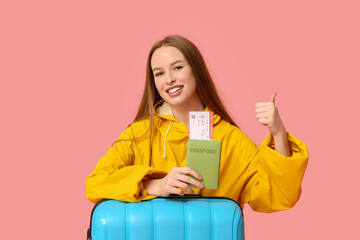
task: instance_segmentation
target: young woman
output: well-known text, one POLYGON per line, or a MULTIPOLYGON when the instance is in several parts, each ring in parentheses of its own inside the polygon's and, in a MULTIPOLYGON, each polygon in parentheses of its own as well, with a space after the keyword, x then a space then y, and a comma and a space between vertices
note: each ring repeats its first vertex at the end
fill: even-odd
POLYGON ((256 104, 256 115, 259 123, 268 126, 270 133, 259 148, 238 128, 223 106, 200 52, 192 42, 180 36, 172 35, 154 44, 148 55, 145 88, 140 106, 134 121, 121 135, 104 157, 100 159, 95 169, 86 180, 86 194, 88 199, 95 203, 104 198, 133 202, 174 194, 194 193, 206 196, 226 196, 236 201, 242 206, 247 202, 255 211, 270 212, 291 208, 299 199, 301 192, 301 184, 308 160, 308 152, 305 144, 286 131, 275 105, 275 94, 271 97, 270 102, 256 104), (191 168, 185 167, 186 159, 187 141, 189 137, 188 124, 189 111, 213 111, 213 139, 222 143, 218 189, 204 189, 201 183, 202 177, 191 168))

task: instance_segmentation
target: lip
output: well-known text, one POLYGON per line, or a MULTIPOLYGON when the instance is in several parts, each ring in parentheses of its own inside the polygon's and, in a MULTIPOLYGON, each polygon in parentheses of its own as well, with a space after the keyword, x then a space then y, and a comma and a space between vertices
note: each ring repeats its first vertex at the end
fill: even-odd
POLYGON ((173 98, 178 96, 181 95, 183 88, 180 88, 180 89, 174 92, 170 93, 169 92, 167 93, 170 98, 173 98))
POLYGON ((164 90, 168 93, 169 93, 169 89, 170 91, 171 89, 179 87, 181 88, 185 87, 182 85, 177 85, 170 87, 164 90))

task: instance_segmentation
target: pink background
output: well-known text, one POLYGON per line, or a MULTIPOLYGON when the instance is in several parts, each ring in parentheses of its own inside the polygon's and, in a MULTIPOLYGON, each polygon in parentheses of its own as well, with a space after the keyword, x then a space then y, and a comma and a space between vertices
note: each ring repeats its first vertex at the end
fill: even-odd
POLYGON ((360 239, 360 169, 358 149, 359 123, 360 37, 359 1, 306 0, 302 1, 223 1, 219 4, 208 1, 127 1, 33 1, 0 1, 0 93, 1 115, 0 119, 1 197, 1 239, 85 239, 92 205, 85 197, 85 179, 113 142, 133 119, 143 90, 146 56, 153 42, 169 34, 180 34, 192 40, 202 52, 219 91, 229 111, 246 134, 259 145, 269 131, 255 120, 254 103, 268 100, 274 91, 278 92, 276 103, 288 131, 308 144, 310 160, 303 184, 303 194, 297 205, 291 210, 270 214, 257 213, 245 206, 246 239, 360 239))

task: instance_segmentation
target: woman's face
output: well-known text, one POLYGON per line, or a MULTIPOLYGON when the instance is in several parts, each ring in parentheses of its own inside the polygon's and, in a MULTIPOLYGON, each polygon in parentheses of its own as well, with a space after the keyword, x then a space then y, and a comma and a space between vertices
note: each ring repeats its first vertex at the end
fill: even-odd
POLYGON ((172 105, 172 106, 188 104, 194 101, 199 101, 199 97, 196 88, 196 83, 190 66, 187 61, 183 55, 177 48, 170 46, 165 46, 157 49, 153 54, 151 59, 151 63, 155 84, 156 87, 160 95, 164 100, 172 105))

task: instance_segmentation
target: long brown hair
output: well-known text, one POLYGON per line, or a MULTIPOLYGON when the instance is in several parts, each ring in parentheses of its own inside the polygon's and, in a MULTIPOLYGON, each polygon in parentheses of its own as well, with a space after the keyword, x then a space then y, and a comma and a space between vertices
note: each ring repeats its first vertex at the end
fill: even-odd
POLYGON ((203 104, 216 114, 233 125, 237 126, 226 110, 217 92, 213 81, 210 75, 204 60, 198 48, 189 40, 179 35, 170 35, 161 40, 157 41, 151 48, 147 59, 146 72, 146 77, 145 86, 141 102, 134 120, 134 122, 149 118, 149 128, 143 136, 135 138, 134 140, 146 136, 153 127, 154 119, 154 106, 159 105, 164 101, 161 97, 155 86, 153 73, 151 63, 151 59, 154 52, 158 49, 164 46, 171 46, 177 48, 183 55, 188 62, 192 70, 196 83, 196 89, 203 104))

